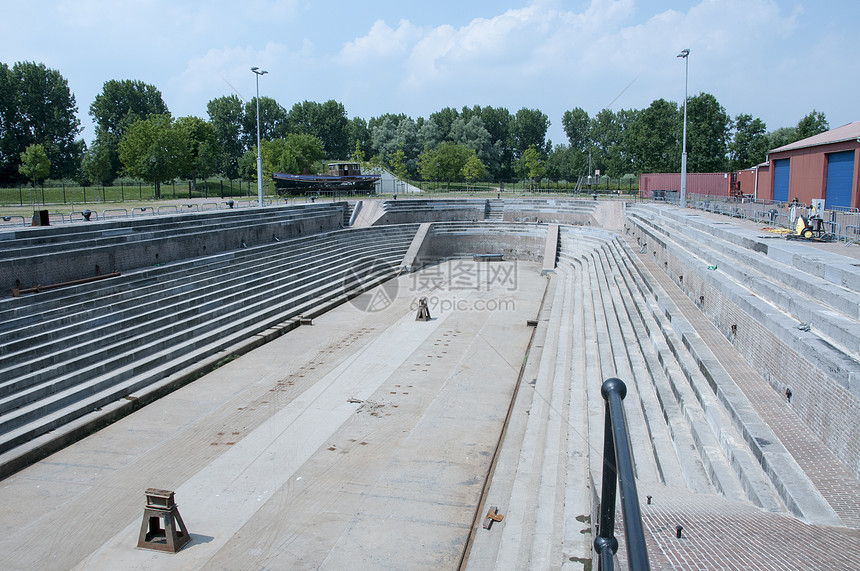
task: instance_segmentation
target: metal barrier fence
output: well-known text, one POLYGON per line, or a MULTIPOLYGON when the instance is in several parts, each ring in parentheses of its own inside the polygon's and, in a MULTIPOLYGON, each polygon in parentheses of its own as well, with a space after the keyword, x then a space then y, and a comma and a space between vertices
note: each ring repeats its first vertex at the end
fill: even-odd
MULTIPOLYGON (((100 213, 94 210, 75 211, 68 213, 52 212, 48 214, 50 224, 74 223, 121 218, 168 215, 174 215, 191 212, 212 211, 222 209, 253 208, 258 206, 258 200, 235 200, 231 199, 218 202, 211 202, 159 205, 130 208, 113 208, 105 209, 100 213)), ((33 221, 22 215, 0 216, 0 228, 16 226, 30 226, 33 221)), ((264 206, 273 206, 295 204, 298 199, 294 197, 279 197, 264 200, 264 206)), ((313 202, 310 198, 306 198, 304 202, 313 202)))
MULTIPOLYGON (((804 203, 778 202, 770 200, 737 199, 735 198, 692 194, 688 200, 688 206, 705 211, 784 228, 793 229, 798 216, 809 217, 810 207, 804 203)), ((824 231, 849 244, 860 242, 860 213, 857 209, 832 208, 820 213, 824 231)))

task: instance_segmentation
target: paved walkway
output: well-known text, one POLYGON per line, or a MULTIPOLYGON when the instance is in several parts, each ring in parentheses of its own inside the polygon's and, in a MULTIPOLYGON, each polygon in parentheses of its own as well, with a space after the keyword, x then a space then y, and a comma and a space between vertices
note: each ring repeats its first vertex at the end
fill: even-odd
MULTIPOLYGON (((810 569, 852 571, 857 569, 860 558, 860 530, 809 525, 791 516, 767 512, 746 503, 732 502, 718 495, 696 494, 680 489, 652 489, 652 503, 643 505, 642 512, 652 571, 667 569, 682 571, 692 570, 789 571, 810 569), (677 528, 680 524, 682 537, 677 539, 677 528)), ((623 548, 618 551, 622 569, 627 569, 623 548)))
MULTIPOLYGON (((695 214, 709 219, 716 222, 724 223, 729 222, 738 228, 759 233, 766 236, 785 236, 784 229, 744 219, 731 218, 726 216, 701 210, 694 210, 695 214)), ((789 242, 787 240, 783 243, 806 248, 810 248, 853 258, 860 259, 860 243, 832 242, 798 241, 789 242)))

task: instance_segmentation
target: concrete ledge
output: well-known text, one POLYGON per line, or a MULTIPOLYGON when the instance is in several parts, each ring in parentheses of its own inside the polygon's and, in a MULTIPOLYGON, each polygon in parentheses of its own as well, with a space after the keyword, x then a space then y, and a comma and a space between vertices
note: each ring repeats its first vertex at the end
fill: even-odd
POLYGON ((546 242, 543 259, 543 267, 541 273, 544 274, 555 271, 556 261, 558 253, 558 243, 559 229, 558 224, 551 224, 547 227, 546 242))
POLYGON ((410 273, 417 270, 416 261, 421 259, 423 253, 426 252, 427 244, 427 239, 433 224, 427 223, 422 223, 415 234, 410 245, 399 266, 402 272, 410 273))

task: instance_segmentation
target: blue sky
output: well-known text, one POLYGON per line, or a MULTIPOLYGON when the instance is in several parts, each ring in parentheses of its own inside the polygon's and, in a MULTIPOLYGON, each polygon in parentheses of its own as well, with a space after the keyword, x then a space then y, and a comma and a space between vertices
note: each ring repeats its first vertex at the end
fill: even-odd
POLYGON ((541 109, 551 120, 549 136, 554 143, 566 142, 560 122, 563 111, 581 106, 592 116, 603 108, 645 108, 657 97, 681 102, 684 88, 684 62, 674 56, 689 47, 689 93, 711 92, 731 116, 746 112, 764 120, 769 130, 792 125, 814 108, 825 113, 833 128, 860 119, 860 35, 856 31, 860 10, 859 0, 435 0, 431 2, 320 0, 249 0, 244 2, 163 0, 49 0, 34 2, 0 0, 0 62, 37 61, 62 72, 75 96, 87 142, 94 136, 87 109, 108 79, 137 79, 159 87, 173 116, 195 115, 205 118, 208 100, 235 92, 247 100, 255 94, 253 65, 270 71, 260 82, 261 95, 273 97, 287 109, 302 100, 342 102, 350 116, 370 117, 390 112, 426 117, 441 108, 480 105, 504 106, 512 112, 524 107, 541 109))

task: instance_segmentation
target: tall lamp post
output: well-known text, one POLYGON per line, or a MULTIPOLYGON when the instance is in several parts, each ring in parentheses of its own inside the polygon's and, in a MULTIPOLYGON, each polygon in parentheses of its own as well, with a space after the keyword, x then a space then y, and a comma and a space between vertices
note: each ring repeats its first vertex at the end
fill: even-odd
POLYGON ((685 59, 685 87, 684 110, 682 147, 681 170, 680 195, 680 207, 686 208, 686 196, 687 162, 686 141, 687 119, 687 106, 688 98, 687 94, 688 80, 688 58, 690 50, 685 48, 677 57, 685 59))
POLYGON ((260 142, 260 130, 259 91, 259 80, 260 76, 267 74, 267 71, 255 66, 250 69, 256 76, 256 108, 257 130, 257 167, 258 189, 258 206, 263 208, 263 193, 262 170, 262 164, 260 142))

